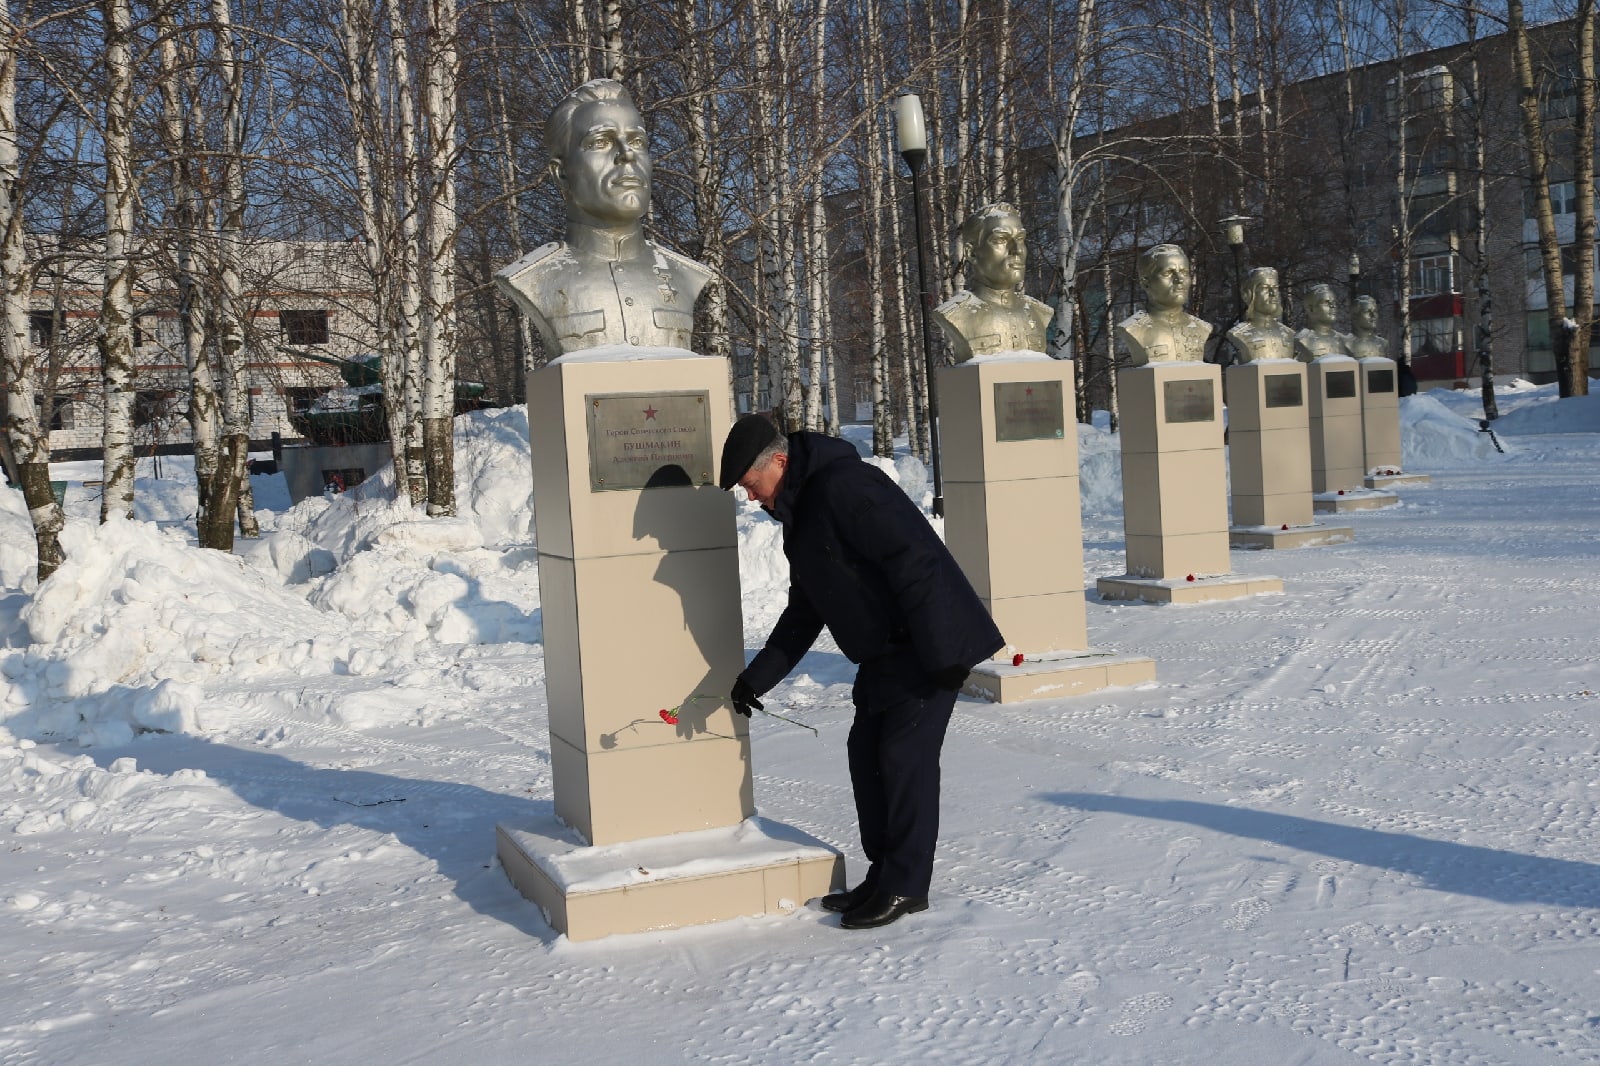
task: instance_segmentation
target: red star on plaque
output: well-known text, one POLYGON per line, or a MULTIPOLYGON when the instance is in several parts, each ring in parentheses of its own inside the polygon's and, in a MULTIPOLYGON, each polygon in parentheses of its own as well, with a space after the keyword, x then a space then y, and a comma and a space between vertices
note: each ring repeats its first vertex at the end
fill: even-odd
POLYGON ((1031 397, 1033 390, 1030 386, 1025 389, 1025 395, 1031 397))
POLYGON ((648 406, 643 410, 646 420, 654 420, 658 411, 651 406, 648 406))

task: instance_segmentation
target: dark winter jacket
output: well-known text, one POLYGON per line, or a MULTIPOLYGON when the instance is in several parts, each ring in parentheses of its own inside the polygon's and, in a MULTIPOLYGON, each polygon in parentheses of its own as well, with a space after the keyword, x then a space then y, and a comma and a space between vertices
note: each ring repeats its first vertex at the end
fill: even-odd
POLYGON ((790 672, 827 624, 842 653, 856 664, 911 649, 925 674, 956 666, 969 669, 1002 648, 1005 641, 973 588, 922 512, 881 469, 862 461, 852 443, 809 431, 789 435, 789 462, 770 514, 780 522, 791 581, 788 602, 764 648, 743 675, 757 693, 765 692, 790 672))

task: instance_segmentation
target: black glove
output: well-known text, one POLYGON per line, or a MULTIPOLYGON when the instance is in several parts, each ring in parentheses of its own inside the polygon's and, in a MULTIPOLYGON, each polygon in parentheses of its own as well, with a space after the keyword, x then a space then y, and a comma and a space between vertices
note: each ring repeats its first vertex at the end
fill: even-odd
POLYGON ((938 669, 932 673, 932 679, 937 687, 942 690, 956 692, 960 691, 970 672, 968 668, 960 665, 954 665, 938 669))
POLYGON ((753 711, 762 710, 763 706, 752 687, 741 675, 734 683, 730 697, 735 711, 747 717, 751 717, 753 711))

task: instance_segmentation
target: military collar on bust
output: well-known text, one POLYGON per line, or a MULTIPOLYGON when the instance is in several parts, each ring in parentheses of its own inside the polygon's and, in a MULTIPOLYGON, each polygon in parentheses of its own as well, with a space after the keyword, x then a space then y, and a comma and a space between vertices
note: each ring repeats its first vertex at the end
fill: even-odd
POLYGON ((575 249, 611 261, 639 259, 647 254, 647 243, 641 229, 636 227, 625 231, 599 228, 576 222, 568 222, 567 243, 575 249))

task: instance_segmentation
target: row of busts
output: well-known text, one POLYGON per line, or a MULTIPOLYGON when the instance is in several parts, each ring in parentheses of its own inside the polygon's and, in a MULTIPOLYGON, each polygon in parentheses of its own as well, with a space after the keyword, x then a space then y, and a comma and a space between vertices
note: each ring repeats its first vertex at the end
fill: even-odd
MULTIPOLYGON (((969 286, 936 308, 935 316, 951 347, 956 362, 1007 351, 1044 351, 1053 308, 1021 292, 1026 260, 1026 233, 1017 209, 1001 202, 978 209, 963 224, 959 236, 969 271, 969 286)), ((1386 340, 1376 335, 1377 307, 1372 297, 1359 297, 1352 309, 1352 333, 1337 331, 1337 300, 1330 285, 1314 285, 1303 297, 1307 326, 1297 333, 1282 322, 1282 303, 1277 270, 1265 267, 1252 270, 1242 282, 1246 318, 1227 333, 1237 363, 1288 358, 1308 362, 1331 356, 1385 356, 1386 340)), ((1126 365, 1204 360, 1212 325, 1186 311, 1192 277, 1189 258, 1180 246, 1163 243, 1142 254, 1137 271, 1147 305, 1117 325, 1117 335, 1127 355, 1126 365)))

